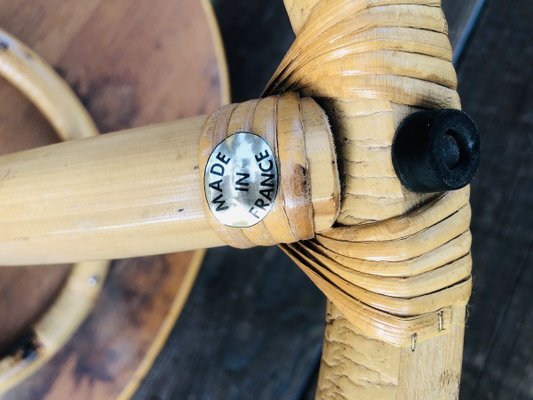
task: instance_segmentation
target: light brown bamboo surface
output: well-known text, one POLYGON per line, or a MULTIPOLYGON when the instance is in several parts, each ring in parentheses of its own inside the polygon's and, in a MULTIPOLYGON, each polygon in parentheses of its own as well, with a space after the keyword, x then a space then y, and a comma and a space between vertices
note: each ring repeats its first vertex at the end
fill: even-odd
MULTIPOLYGON (((53 145, 0 157, 0 176, 4 176, 0 192, 10 195, 0 196, 0 220, 4 228, 0 233, 0 264, 15 265, 133 257, 224 245, 228 239, 225 235, 217 235, 208 220, 202 205, 205 199, 198 172, 205 167, 198 162, 198 145, 208 116, 201 116, 180 121, 109 134, 100 137, 53 145)), ((286 205, 297 204, 291 217, 289 206, 268 216, 266 221, 287 213, 295 240, 310 238, 316 232, 330 228, 338 213, 339 186, 331 133, 323 112, 312 99, 290 104, 290 98, 281 97, 279 102, 264 102, 270 109, 257 116, 256 124, 277 126, 276 137, 281 160, 288 165, 280 164, 281 195, 287 197, 286 205), (284 129, 282 124, 292 119, 301 122, 306 139, 300 141, 302 156, 307 161, 302 178, 309 183, 309 218, 297 219, 300 201, 299 193, 290 191, 294 186, 294 176, 301 168, 290 143, 284 144, 283 140, 292 131, 284 129), (307 232, 296 231, 304 222, 310 224, 307 232), (280 117, 276 122, 274 110, 280 117)), ((245 242, 243 247, 273 242, 245 242)), ((235 132, 242 123, 238 122, 229 134, 235 132)), ((249 117, 242 115, 236 117, 237 122, 249 117)))
POLYGON ((282 247, 329 298, 323 354, 316 397, 320 399, 453 399, 458 397, 464 328, 465 306, 471 291, 471 276, 468 189, 446 194, 422 195, 411 193, 402 186, 394 171, 390 151, 395 129, 404 117, 419 108, 460 108, 446 22, 438 0, 284 0, 297 38, 268 85, 266 94, 294 90, 317 98, 327 111, 335 134, 341 168, 341 210, 335 229, 321 234, 314 240, 282 247))
MULTIPOLYGON (((97 0, 30 2, 0 1, 0 25, 24 40, 48 61, 80 96, 102 130, 116 130, 210 112, 229 100, 225 62, 218 29, 208 2, 194 0, 144 1, 116 0, 112 2, 97 0)), ((149 368, 169 333, 194 282, 204 251, 197 251, 154 257, 121 260, 114 263, 91 316, 57 354, 36 373, 0 397, 4 399, 54 398, 113 398, 130 395, 149 368)), ((65 288, 71 302, 61 295, 52 303, 70 270, 69 266, 33 266, 18 268, 0 268, 0 334, 16 325, 31 331, 16 332, 0 345, 0 352, 22 355, 26 363, 40 360, 42 351, 68 328, 72 318, 80 318, 83 310, 70 314, 87 292, 86 283, 99 287, 102 276, 79 276, 76 284, 65 288), (32 341, 35 337, 32 327, 40 331, 43 326, 34 319, 46 320, 46 315, 56 316, 54 325, 47 327, 52 336, 45 337, 47 344, 32 341)), ((0 82, 3 108, 0 112, 0 152, 17 151, 57 141, 54 131, 24 97, 9 85, 0 82)))

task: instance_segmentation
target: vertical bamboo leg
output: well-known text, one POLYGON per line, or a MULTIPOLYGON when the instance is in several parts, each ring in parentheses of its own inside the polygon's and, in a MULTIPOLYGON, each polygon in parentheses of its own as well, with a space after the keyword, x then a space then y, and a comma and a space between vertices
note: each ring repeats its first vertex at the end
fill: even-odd
MULTIPOLYGON (((367 332, 354 326, 333 303, 328 300, 323 353, 316 395, 316 399, 369 399, 376 400, 403 399, 407 400, 446 399, 458 399, 463 347, 465 309, 463 305, 452 306, 452 323, 439 336, 417 343, 415 334, 410 347, 399 347, 369 336, 367 332)), ((321 40, 317 36, 321 19, 316 16, 321 12, 323 19, 332 18, 333 1, 313 15, 314 7, 327 5, 321 0, 284 0, 294 30, 297 35, 307 22, 308 17, 313 16, 312 27, 308 30, 314 32, 313 39, 316 48, 323 52, 325 47, 317 45, 321 40)), ((321 72, 317 70, 315 77, 327 83, 322 89, 312 82, 312 78, 305 82, 305 74, 298 75, 297 67, 286 73, 282 68, 288 64, 283 64, 278 71, 282 77, 280 86, 274 79, 269 86, 270 90, 283 90, 285 78, 286 87, 298 88, 302 83, 305 92, 320 97, 339 97, 347 101, 346 92, 342 91, 347 85, 319 76, 321 72), (337 90, 331 82, 337 83, 337 90)), ((381 6, 399 1, 344 1, 362 14, 361 18, 372 18, 371 14, 381 6), (361 12, 368 7, 368 14, 361 12)), ((432 14, 439 1, 412 1, 413 5, 427 6, 427 16, 433 15, 431 23, 437 23, 443 26, 435 26, 435 31, 447 32, 445 24, 438 14, 432 14)), ((361 208, 356 218, 345 208, 343 224, 349 226, 352 219, 354 223, 361 222, 361 208)), ((293 48, 293 56, 303 52, 302 41, 293 48)), ((449 50, 444 42, 441 56, 448 57, 449 50)), ((395 109, 395 123, 399 120, 401 112, 395 109)), ((400 5, 397 9, 400 14, 409 6, 400 5)), ((323 66, 322 75, 332 71, 323 66)), ((303 66, 315 55, 309 54, 303 66)), ((438 43, 432 51, 440 51, 438 43)), ((452 88, 454 78, 452 73, 450 83, 452 88)), ((440 106, 437 104, 426 104, 425 106, 440 106)), ((370 60, 367 67, 372 68, 370 60)), ((334 3, 339 7, 340 1, 334 3)), ((373 116, 368 112, 367 117, 373 116)))
MULTIPOLYGON (((464 326, 459 324, 452 326, 448 333, 415 345, 414 351, 409 348, 402 348, 370 338, 351 324, 333 304, 328 301, 323 353, 316 395, 316 399, 362 399, 383 400, 396 399, 401 400, 458 399, 463 346, 464 326)), ((455 312, 464 318, 465 307, 457 307, 455 312)))

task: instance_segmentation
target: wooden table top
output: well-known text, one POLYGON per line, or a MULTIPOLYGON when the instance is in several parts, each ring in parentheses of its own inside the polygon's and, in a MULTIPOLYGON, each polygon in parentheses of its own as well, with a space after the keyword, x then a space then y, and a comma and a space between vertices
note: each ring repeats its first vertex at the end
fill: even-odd
MULTIPOLYGON (((163 0, 155 2, 143 0, 99 0, 15 2, 1 0, 0 5, 0 26, 36 51, 62 75, 81 99, 102 133, 209 113, 228 100, 225 64, 215 21, 208 3, 195 0, 163 0)), ((62 398, 112 398, 133 392, 163 344, 192 287, 203 253, 201 251, 117 261, 113 263, 101 294, 91 315, 65 347, 46 365, 30 378, 4 395, 3 399, 62 398)), ((31 324, 43 314, 58 292, 70 270, 69 266, 37 267, 0 268, 0 353, 11 352, 18 344, 11 343, 26 333, 31 324)), ((57 142, 54 132, 37 110, 18 92, 4 82, 0 82, 0 152, 5 153, 57 142)))

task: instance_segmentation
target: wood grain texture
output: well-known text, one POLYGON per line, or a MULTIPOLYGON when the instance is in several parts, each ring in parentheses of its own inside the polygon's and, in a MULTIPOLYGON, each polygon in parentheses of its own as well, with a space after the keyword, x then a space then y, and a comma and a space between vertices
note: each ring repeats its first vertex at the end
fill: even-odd
MULTIPOLYGON (((522 217, 532 214, 527 210, 527 204, 531 203, 530 176, 524 163, 531 156, 531 145, 521 141, 526 140, 529 120, 523 94, 532 92, 529 83, 519 89, 503 84, 509 78, 517 85, 522 85, 531 64, 531 53, 525 41, 530 41, 532 32, 525 25, 529 19, 527 12, 493 5, 489 7, 465 54, 464 64, 459 70, 460 90, 466 112, 476 113, 484 139, 484 162, 489 164, 489 172, 483 167, 473 185, 473 209, 478 211, 474 213, 472 230, 474 237, 474 294, 467 325, 461 398, 514 398, 525 399, 531 397, 532 387, 527 372, 531 363, 530 346, 524 342, 526 337, 531 337, 531 312, 524 294, 531 289, 527 265, 530 258, 531 236, 526 227, 531 225, 530 219, 522 217), (484 74, 479 74, 479 63, 488 57, 488 53, 501 55, 486 73, 501 78, 495 85, 484 85, 484 74), (500 131, 513 132, 505 154, 515 155, 511 164, 501 163, 500 131), (493 215, 499 204, 520 220, 495 221, 493 215), (509 111, 494 116, 491 112, 495 98, 505 98, 502 102, 509 111), (507 240, 498 243, 495 234, 506 231, 507 236, 517 238, 517 246, 511 246, 507 240), (501 32, 503 18, 515 18, 516 23, 501 32), (511 192, 503 191, 512 175, 516 178, 511 192), (492 151, 487 155, 487 144, 492 151), (487 44, 487 37, 493 38, 487 44)), ((469 6, 454 2, 453 6, 469 6)), ((455 22, 452 14, 451 25, 455 22)))
POLYGON ((459 108, 455 72, 451 63, 451 47, 447 37, 447 25, 437 1, 413 1, 413 3, 378 1, 349 1, 319 2, 313 7, 309 18, 267 86, 266 94, 293 90, 322 99, 330 115, 343 165, 341 173, 343 188, 341 199, 341 211, 337 223, 355 225, 379 221, 403 214, 428 200, 428 196, 415 195, 404 189, 397 178, 389 155, 395 128, 409 110, 404 112, 398 105, 435 108, 459 108))
POLYGON ((225 45, 231 82, 232 101, 239 102, 255 98, 261 93, 272 74, 294 39, 294 34, 291 29, 285 8, 282 0, 269 1, 267 5, 256 0, 246 1, 211 0, 220 24, 221 32, 225 45))
POLYGON ((224 243, 212 231, 206 220, 202 207, 203 194, 199 181, 197 152, 199 139, 206 117, 196 117, 176 122, 160 124, 101 136, 97 138, 68 142, 4 156, 0 160, 0 173, 9 176, 4 182, 1 190, 12 195, 0 197, 3 210, 11 210, 0 217, 6 227, 0 236, 1 261, 7 265, 22 265, 40 260, 44 263, 81 261, 95 259, 122 258, 196 249, 200 246, 213 247, 224 243), (107 198, 109 202, 101 202, 101 198, 107 198))
POLYGON ((468 44, 470 35, 478 22, 479 14, 484 5, 485 0, 465 0, 461 1, 451 0, 441 0, 442 7, 448 21, 448 35, 452 44, 454 52, 454 62, 456 65, 460 58, 464 49, 468 44))
POLYGON ((191 261, 192 253, 184 253, 158 257, 154 259, 142 258, 119 261, 112 265, 102 293, 90 317, 60 352, 36 374, 4 395, 2 399, 39 398, 61 399, 65 398, 96 399, 116 399, 130 383, 140 379, 135 375, 137 370, 159 331, 176 295, 175 282, 193 284, 186 278, 186 274, 196 274, 193 268, 187 268, 191 261))
POLYGON ((0 332, 0 348, 5 349, 12 344, 14 339, 23 334, 32 323, 36 321, 39 316, 43 314, 57 294, 68 275, 69 271, 66 267, 61 271, 56 271, 58 266, 43 266, 34 268, 28 267, 23 269, 1 269, 0 291, 2 300, 1 302, 2 328, 0 332), (33 296, 29 297, 25 294, 33 291, 33 296), (24 296, 19 293, 24 291, 24 296))
MULTIPOLYGON (((116 130, 156 122, 162 122, 212 111, 228 94, 223 92, 225 75, 220 76, 213 33, 200 2, 189 0, 161 2, 156 7, 149 1, 137 1, 133 8, 130 1, 104 2, 96 1, 54 2, 40 4, 0 2, 0 24, 22 38, 34 48, 63 75, 88 107, 101 129, 116 130)), ((63 398, 67 396, 78 398, 114 398, 130 385, 143 377, 161 345, 191 286, 198 266, 192 264, 192 253, 126 260, 116 264, 92 317, 62 351, 40 372, 4 396, 8 398, 63 398)), ((26 130, 49 142, 53 142, 53 131, 36 111, 7 87, 5 104, 15 102, 11 120, 6 106, 2 128, 15 133, 26 130)), ((19 142, 14 135, 5 139, 7 143, 17 143, 21 150, 33 142, 22 135, 19 142)), ((45 269, 40 276, 51 273, 45 269)), ((38 273, 32 271, 31 276, 38 277, 38 273)), ((44 297, 42 305, 49 304, 44 297)))
POLYGON ((298 34, 304 25, 308 18, 313 8, 320 0, 308 0, 304 1, 292 0, 284 0, 284 4, 288 14, 291 23, 292 29, 295 34, 298 34))

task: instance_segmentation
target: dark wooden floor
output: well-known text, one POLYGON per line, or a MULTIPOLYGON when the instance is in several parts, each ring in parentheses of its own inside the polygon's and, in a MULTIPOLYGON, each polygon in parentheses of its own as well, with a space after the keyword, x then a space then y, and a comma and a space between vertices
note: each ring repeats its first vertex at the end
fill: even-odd
MULTIPOLYGON (((449 21, 464 108, 477 122, 483 141, 483 157, 481 169, 472 187, 473 222, 474 289, 467 325, 461 399, 485 399, 520 400, 533 399, 533 157, 533 2, 529 0, 498 1, 442 0, 449 21)), ((136 395, 137 399, 249 399, 302 400, 311 399, 319 360, 323 330, 324 298, 297 268, 275 247, 241 251, 224 248, 210 250, 188 303, 155 365, 136 395)), ((227 51, 234 101, 257 97, 293 39, 281 0, 214 0, 227 51)))

